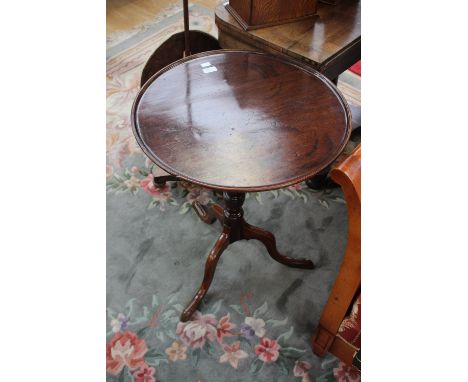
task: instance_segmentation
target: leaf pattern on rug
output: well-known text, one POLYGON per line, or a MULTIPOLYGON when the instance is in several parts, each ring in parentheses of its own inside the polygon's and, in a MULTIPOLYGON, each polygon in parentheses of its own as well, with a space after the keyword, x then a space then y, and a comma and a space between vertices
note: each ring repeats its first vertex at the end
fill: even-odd
MULTIPOLYGON (((308 373, 312 365, 304 359, 310 353, 310 349, 295 348, 288 343, 294 330, 294 326, 288 326, 288 317, 280 319, 269 317, 267 301, 255 308, 240 297, 241 304, 225 306, 222 299, 202 308, 205 313, 196 310, 188 322, 180 322, 179 317, 184 307, 177 301, 178 293, 173 293, 164 301, 160 301, 157 295, 153 295, 150 306, 144 305, 136 309, 136 299, 129 300, 120 312, 107 308, 108 324, 106 358, 106 368, 109 375, 114 376, 116 380, 130 382, 155 381, 155 374, 160 365, 187 362, 196 368, 201 358, 209 359, 225 366, 237 369, 240 364, 249 363, 249 372, 254 375, 267 368, 276 367, 282 375, 291 375, 301 378, 303 382, 310 381, 308 373), (253 312, 252 317, 244 314, 253 312)), ((321 364, 325 372, 316 382, 336 381, 343 382, 360 382, 359 373, 328 355, 321 364)))

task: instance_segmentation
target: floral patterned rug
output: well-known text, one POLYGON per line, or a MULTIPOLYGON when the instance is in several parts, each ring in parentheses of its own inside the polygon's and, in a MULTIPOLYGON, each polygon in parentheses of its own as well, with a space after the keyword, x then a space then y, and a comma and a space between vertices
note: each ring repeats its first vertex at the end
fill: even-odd
MULTIPOLYGON (((202 277, 205 257, 219 234, 219 225, 208 226, 200 222, 190 207, 194 199, 205 205, 212 203, 217 199, 212 192, 185 182, 170 182, 164 187, 157 188, 152 180, 154 165, 146 159, 134 140, 130 125, 130 108, 139 88, 139 78, 143 65, 154 49, 172 34, 183 29, 181 7, 177 3, 158 15, 152 23, 108 37, 107 88, 107 332, 106 367, 108 381, 142 382, 165 381, 360 381, 360 375, 331 356, 320 359, 311 352, 310 339, 337 273, 345 249, 347 216, 342 193, 339 189, 314 191, 301 184, 275 191, 247 195, 245 210, 247 221, 275 232, 280 250, 287 255, 299 254, 315 261, 318 265, 316 270, 289 269, 270 260, 261 244, 254 242, 238 242, 228 248, 220 260, 213 284, 198 312, 186 323, 179 322, 179 315, 198 287, 202 277)), ((216 35, 212 10, 193 4, 190 8, 191 27, 216 35)), ((360 91, 354 79, 339 84, 351 103, 359 103, 360 91)))

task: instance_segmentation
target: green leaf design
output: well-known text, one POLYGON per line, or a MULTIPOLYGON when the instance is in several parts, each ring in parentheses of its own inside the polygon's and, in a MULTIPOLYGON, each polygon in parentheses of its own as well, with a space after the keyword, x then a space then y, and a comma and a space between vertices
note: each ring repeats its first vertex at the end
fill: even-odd
POLYGON ((318 199, 319 204, 320 204, 324 207, 328 209, 329 207, 329 206, 328 202, 324 199, 318 199))
POLYGON ((336 380, 334 376, 333 371, 330 371, 320 376, 316 379, 316 382, 336 382, 336 380))
POLYGON ((293 192, 289 189, 281 189, 281 191, 292 199, 295 199, 295 196, 293 192))
POLYGON ((159 301, 157 296, 155 295, 153 295, 152 298, 152 307, 154 308, 159 305, 159 301))
POLYGON ((145 353, 145 358, 148 357, 164 357, 165 359, 165 355, 161 353, 155 349, 151 349, 145 353))
POLYGON ((299 349, 292 347, 281 347, 279 351, 281 355, 287 358, 288 358, 296 360, 300 358, 306 351, 306 350, 299 349))
POLYGON ((261 193, 258 193, 258 191, 255 195, 256 200, 260 203, 258 204, 262 204, 263 206, 263 203, 261 193))
POLYGON ((127 367, 124 367, 124 368, 120 374, 118 380, 118 382, 133 382, 134 380, 134 379, 130 371, 127 367))
POLYGON ((234 305, 229 305, 230 309, 231 308, 241 315, 243 315, 244 314, 240 305, 236 305, 232 304, 234 305))
POLYGON ((131 298, 126 304, 124 308, 124 313, 127 318, 129 318, 132 316, 133 310, 133 305, 136 298, 131 298))
POLYGON ((273 328, 279 326, 285 325, 287 323, 288 319, 288 317, 286 317, 286 318, 282 320, 278 320, 270 319, 266 321, 267 326, 268 325, 271 325, 273 328))
POLYGON ((330 197, 330 199, 336 202, 341 203, 346 203, 344 199, 338 196, 334 197, 330 197))
POLYGON ((256 317, 261 316, 263 315, 267 312, 268 308, 268 305, 266 301, 261 306, 254 311, 253 316, 253 317, 258 318, 256 317))
POLYGON ((219 300, 212 306, 211 311, 213 314, 219 313, 218 312, 221 306, 223 299, 220 299, 222 300, 219 300))
POLYGON ((280 335, 277 339, 278 343, 283 347, 284 347, 286 341, 290 338, 292 334, 294 329, 292 325, 291 328, 286 332, 280 335))
POLYGON ((172 317, 178 316, 178 315, 176 311, 172 309, 167 309, 161 316, 161 321, 165 321, 171 318, 172 317))
POLYGON ((175 292, 171 294, 167 297, 167 305, 169 305, 173 304, 176 300, 179 294, 179 292, 175 292))
POLYGON ((197 365, 199 360, 200 354, 200 349, 198 348, 199 349, 194 349, 192 352, 191 362, 193 367, 197 367, 197 365))
POLYGON ((184 307, 180 304, 175 304, 174 303, 173 308, 180 313, 183 311, 184 307))
POLYGON ((137 337, 143 337, 147 334, 150 329, 149 327, 144 327, 142 328, 135 333, 139 336, 137 337))
POLYGON ((274 190, 270 191, 274 196, 275 199, 277 199, 279 195, 279 194, 278 190, 274 190))
POLYGON ((158 365, 162 362, 168 363, 168 361, 165 354, 163 354, 159 352, 155 349, 150 349, 145 355, 144 357, 147 364, 155 366, 160 366, 158 365))
POLYGON ((165 337, 163 332, 161 331, 157 331, 156 336, 156 338, 162 342, 166 341, 165 340, 165 337))
POLYGON ((249 350, 251 347, 250 341, 245 337, 240 335, 239 337, 238 335, 238 339, 241 343, 241 344, 243 343, 247 345, 248 345, 249 350))
POLYGON ((283 357, 280 356, 275 363, 275 365, 279 368, 281 373, 284 375, 288 375, 289 373, 288 369, 288 365, 286 361, 283 357))
POLYGON ((152 209, 159 205, 161 203, 155 199, 152 199, 148 207, 148 209, 152 209))
POLYGON ((324 370, 331 369, 329 368, 334 368, 338 363, 338 359, 332 355, 331 354, 327 354, 322 360, 321 364, 321 368, 324 370))
POLYGON ((257 374, 261 369, 263 367, 263 363, 260 359, 256 358, 251 364, 250 368, 250 372, 253 374, 257 374))
POLYGON ((115 319, 115 318, 117 314, 113 309, 109 308, 107 308, 107 313, 108 317, 110 320, 115 319))
POLYGON ((186 202, 181 206, 181 207, 179 211, 179 214, 185 214, 192 208, 190 203, 186 202))
POLYGON ((215 357, 215 351, 213 345, 209 342, 207 341, 205 344, 204 349, 206 353, 213 357, 215 357))
POLYGON ((163 358, 150 358, 146 360, 146 363, 149 365, 157 367, 162 363, 167 363, 168 365, 169 361, 167 359, 163 358))
POLYGON ((303 192, 301 192, 298 194, 300 198, 304 200, 304 203, 307 203, 308 199, 307 194, 303 192))

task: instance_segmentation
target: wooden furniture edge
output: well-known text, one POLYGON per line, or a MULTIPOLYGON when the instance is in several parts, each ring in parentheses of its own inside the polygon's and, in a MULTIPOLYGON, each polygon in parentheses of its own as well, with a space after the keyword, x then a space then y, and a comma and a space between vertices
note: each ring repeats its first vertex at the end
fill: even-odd
POLYGON ((319 64, 318 70, 323 73, 330 78, 335 78, 345 71, 355 63, 360 60, 361 56, 361 37, 359 36, 344 50, 333 55, 328 58, 320 65, 319 64), (346 61, 338 60, 337 62, 337 58, 341 56, 345 56, 348 54, 346 61), (350 51, 354 51, 353 55, 347 53, 350 51))
POLYGON ((326 76, 310 67, 289 57, 274 55, 270 53, 259 51, 248 51, 236 49, 222 49, 203 52, 182 58, 166 66, 150 77, 140 89, 133 103, 131 111, 131 125, 134 136, 140 148, 151 161, 161 169, 177 178, 193 183, 212 190, 242 192, 258 192, 282 188, 302 182, 314 176, 321 171, 311 172, 296 178, 269 185, 250 187, 235 187, 221 186, 200 181, 178 171, 168 165, 157 158, 147 147, 140 135, 136 112, 141 98, 146 90, 158 76, 187 61, 213 55, 227 53, 245 53, 268 56, 272 59, 288 64, 306 72, 320 79, 337 98, 340 102, 346 117, 346 133, 340 145, 334 154, 324 167, 325 169, 332 164, 340 155, 343 151, 350 137, 352 129, 352 118, 349 106, 344 96, 331 81, 326 76))
POLYGON ((321 357, 334 346, 341 350, 343 347, 341 343, 334 345, 337 340, 336 336, 342 321, 345 317, 360 285, 361 281, 360 273, 361 269, 361 245, 360 241, 361 217, 360 205, 361 195, 360 181, 361 158, 361 146, 359 145, 348 157, 331 170, 330 175, 334 181, 341 185, 348 205, 348 242, 344 258, 327 302, 322 312, 317 330, 312 338, 313 352, 321 357))
MULTIPOLYGON (((291 50, 297 42, 291 45, 287 48, 281 48, 271 42, 251 33, 247 37, 246 33, 250 30, 246 30, 243 24, 247 25, 232 13, 227 11, 235 20, 239 25, 238 30, 228 22, 224 20, 217 14, 216 9, 224 7, 221 3, 215 10, 215 23, 219 30, 219 42, 222 47, 223 34, 228 35, 247 46, 264 51, 266 47, 270 48, 272 53, 278 53, 305 63, 311 66, 331 79, 334 79, 360 59, 361 43, 361 35, 352 41, 346 49, 329 57, 321 63, 317 62, 291 50), (348 54, 346 62, 339 60, 337 61, 338 57, 348 54), (354 54, 349 54, 349 52, 354 50, 354 54)), ((317 14, 311 16, 317 18, 317 14)))
MULTIPOLYGON (((240 24, 240 30, 233 29, 230 24, 221 18, 215 13, 215 23, 219 30, 219 35, 220 45, 224 48, 221 42, 223 33, 230 36, 234 36, 237 40, 247 45, 259 50, 264 51, 266 46, 270 49, 272 53, 279 53, 286 57, 295 59, 297 61, 311 65, 314 69, 318 70, 319 68, 318 64, 314 61, 306 57, 283 48, 278 49, 278 46, 269 41, 255 35, 249 34, 250 38, 245 36, 246 30, 245 32, 240 24)), ((238 22, 236 18, 236 22, 238 22)))
POLYGON ((287 19, 279 21, 261 24, 253 25, 248 24, 238 13, 230 4, 225 4, 224 7, 229 12, 245 31, 249 31, 268 27, 285 24, 299 21, 314 17, 317 17, 317 13, 313 14, 306 15, 299 17, 287 19))

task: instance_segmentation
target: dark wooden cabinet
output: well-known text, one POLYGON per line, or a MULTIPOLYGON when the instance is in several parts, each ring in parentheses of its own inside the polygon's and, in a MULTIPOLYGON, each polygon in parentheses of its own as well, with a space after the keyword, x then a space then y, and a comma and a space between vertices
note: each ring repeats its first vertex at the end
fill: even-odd
POLYGON ((295 21, 316 15, 317 4, 317 0, 292 0, 288 1, 282 0, 230 0, 226 8, 232 15, 242 26, 245 30, 249 30, 269 26, 295 21))

